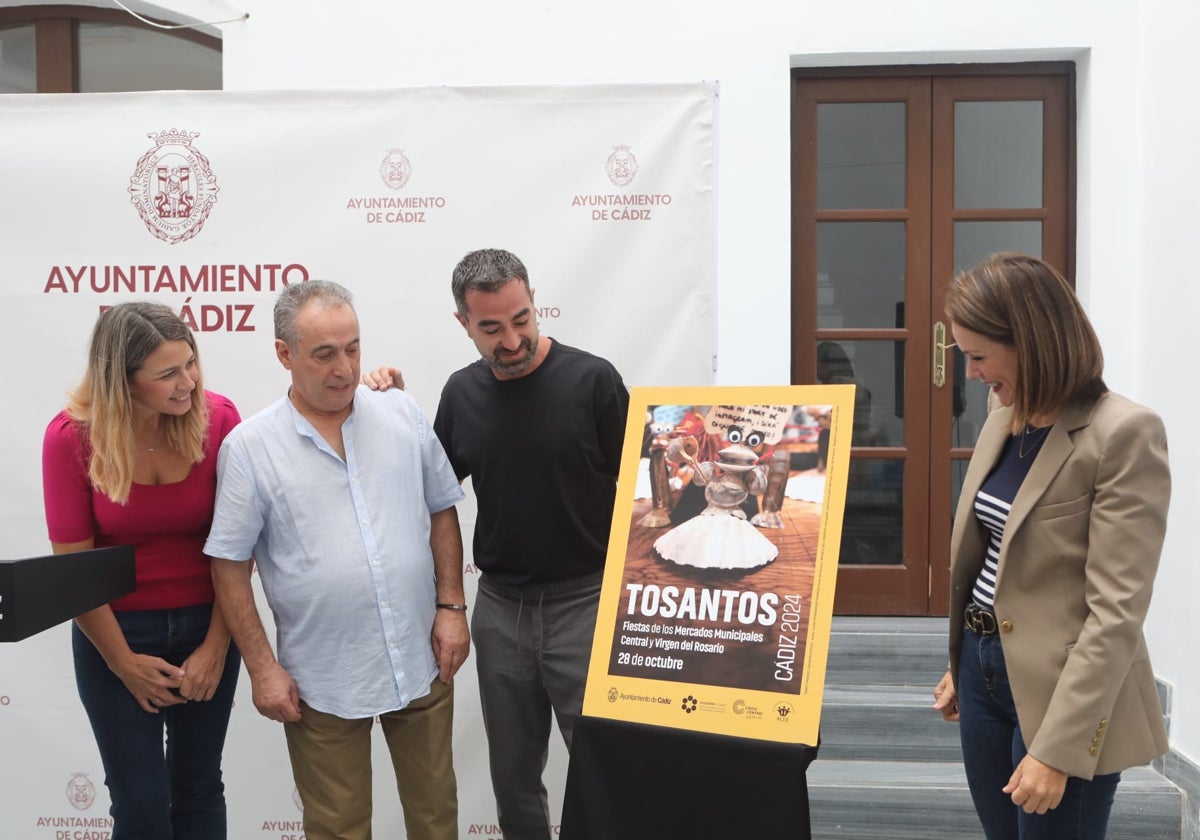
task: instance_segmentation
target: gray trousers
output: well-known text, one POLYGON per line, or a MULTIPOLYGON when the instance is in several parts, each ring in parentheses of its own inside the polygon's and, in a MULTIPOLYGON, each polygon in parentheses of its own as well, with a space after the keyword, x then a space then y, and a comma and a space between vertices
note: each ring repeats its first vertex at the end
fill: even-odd
POLYGON ((480 580, 471 624, 484 724, 488 740, 490 769, 499 822, 505 840, 551 840, 551 826, 547 792, 542 777, 547 761, 552 709, 566 746, 570 749, 574 724, 581 711, 602 579, 601 573, 554 583, 511 587, 492 583, 485 574, 480 580))

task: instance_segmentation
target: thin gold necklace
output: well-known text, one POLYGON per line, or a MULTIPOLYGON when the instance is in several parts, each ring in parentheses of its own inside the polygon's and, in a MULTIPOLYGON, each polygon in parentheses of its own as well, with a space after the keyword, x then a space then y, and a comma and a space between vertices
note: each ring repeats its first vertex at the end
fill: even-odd
POLYGON ((160 444, 162 437, 162 431, 160 428, 155 441, 152 446, 147 446, 140 443, 135 434, 135 442, 139 448, 148 453, 154 453, 160 444))
POLYGON ((1051 426, 1042 427, 1040 434, 1035 437, 1027 453, 1025 446, 1028 437, 1028 433, 1032 426, 1027 424, 1021 434, 1021 438, 1019 442, 1019 458, 1023 459, 1028 455, 1034 453, 1043 439, 1047 436, 1051 426))

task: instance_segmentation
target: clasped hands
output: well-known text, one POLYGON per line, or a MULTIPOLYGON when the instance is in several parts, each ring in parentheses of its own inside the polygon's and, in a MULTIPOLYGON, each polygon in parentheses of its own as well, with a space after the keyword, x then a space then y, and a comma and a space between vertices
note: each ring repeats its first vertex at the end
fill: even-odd
POLYGON ((160 709, 193 701, 208 701, 213 697, 223 672, 225 655, 215 646, 202 644, 178 667, 161 658, 151 655, 131 653, 114 671, 141 708, 148 713, 157 714, 160 709))

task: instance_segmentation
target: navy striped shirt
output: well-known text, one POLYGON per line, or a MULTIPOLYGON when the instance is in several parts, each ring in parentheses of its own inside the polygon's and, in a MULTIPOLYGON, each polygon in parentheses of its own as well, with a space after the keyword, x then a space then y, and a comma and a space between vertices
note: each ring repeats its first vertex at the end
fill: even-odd
POLYGON ((984 565, 973 589, 972 598, 975 603, 989 608, 993 607, 1000 549, 1012 502, 1049 433, 1049 427, 1037 428, 1028 425, 1023 433, 1009 437, 995 466, 983 483, 976 497, 974 509, 976 517, 989 533, 989 538, 984 565))

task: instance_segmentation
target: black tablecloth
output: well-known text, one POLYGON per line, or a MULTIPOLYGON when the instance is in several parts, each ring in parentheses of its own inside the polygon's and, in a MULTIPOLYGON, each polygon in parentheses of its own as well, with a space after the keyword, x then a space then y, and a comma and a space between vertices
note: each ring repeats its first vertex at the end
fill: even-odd
POLYGON ((818 752, 814 747, 696 733, 661 727, 584 717, 575 725, 561 825, 562 840, 761 840, 810 840, 810 829, 806 770, 818 752))

